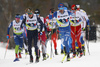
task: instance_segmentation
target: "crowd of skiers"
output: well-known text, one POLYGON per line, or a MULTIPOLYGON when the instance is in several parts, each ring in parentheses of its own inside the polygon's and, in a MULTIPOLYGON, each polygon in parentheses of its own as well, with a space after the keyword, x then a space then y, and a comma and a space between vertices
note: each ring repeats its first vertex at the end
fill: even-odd
MULTIPOLYGON (((19 58, 22 58, 21 53, 23 46, 24 46, 26 55, 27 54, 29 54, 30 58, 30 62, 34 62, 33 60, 34 58, 32 54, 33 53, 32 50, 32 46, 34 44, 36 59, 35 63, 36 62, 39 62, 40 53, 41 53, 40 49, 40 44, 42 44, 42 52, 43 60, 46 60, 49 55, 46 52, 46 50, 47 46, 46 46, 48 41, 51 40, 51 47, 52 47, 52 41, 54 45, 55 55, 58 55, 57 48, 57 43, 56 39, 57 40, 59 36, 59 38, 61 41, 61 54, 65 54, 66 58, 67 56, 67 61, 70 61, 71 56, 70 55, 71 51, 73 53, 72 58, 76 57, 76 55, 79 55, 81 58, 84 54, 85 56, 85 46, 84 48, 85 42, 85 29, 87 24, 88 29, 89 31, 89 19, 85 11, 81 9, 80 10, 80 5, 74 5, 74 3, 71 7, 71 10, 68 10, 67 7, 65 7, 63 3, 59 3, 58 5, 58 9, 56 12, 53 7, 52 9, 51 7, 49 15, 45 18, 40 15, 40 10, 38 9, 37 8, 34 12, 31 8, 27 8, 25 11, 25 14, 22 15, 18 14, 15 15, 15 20, 12 21, 9 26, 7 32, 7 39, 11 38, 10 37, 9 32, 11 27, 13 27, 13 35, 16 46, 15 47, 15 58, 14 62, 19 60, 19 58), (34 41, 34 43, 32 45, 32 38, 34 41)), ((50 57, 52 57, 52 50, 53 48, 51 48, 51 54, 50 57)))

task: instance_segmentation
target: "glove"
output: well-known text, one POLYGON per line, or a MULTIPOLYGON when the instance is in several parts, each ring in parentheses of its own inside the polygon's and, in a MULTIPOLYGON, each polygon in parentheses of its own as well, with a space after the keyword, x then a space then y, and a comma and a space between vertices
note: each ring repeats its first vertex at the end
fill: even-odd
POLYGON ((85 31, 85 28, 82 28, 82 31, 85 31))
POLYGON ((10 35, 7 35, 7 39, 11 38, 10 37, 10 35))
POLYGON ((87 31, 90 31, 90 27, 86 28, 89 30, 87 31))
POLYGON ((44 33, 40 32, 40 36, 41 35, 44 33))
POLYGON ((87 25, 87 30, 90 31, 90 27, 91 26, 87 25))
POLYGON ((51 32, 49 32, 48 35, 51 35, 51 32))
POLYGON ((22 29, 21 27, 20 30, 22 29))

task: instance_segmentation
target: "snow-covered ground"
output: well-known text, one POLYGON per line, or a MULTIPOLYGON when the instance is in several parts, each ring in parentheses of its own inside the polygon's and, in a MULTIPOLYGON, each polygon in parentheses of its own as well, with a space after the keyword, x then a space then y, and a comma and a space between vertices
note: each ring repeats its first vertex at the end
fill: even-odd
MULTIPOLYGON (((47 60, 43 61, 42 62, 42 58, 41 56, 40 61, 41 62, 37 63, 33 62, 35 63, 29 64, 28 65, 29 61, 29 56, 28 55, 26 56, 24 51, 23 50, 22 59, 19 60, 21 61, 13 62, 13 61, 15 58, 15 54, 14 49, 8 50, 7 51, 5 59, 4 60, 5 49, 6 51, 5 47, 6 43, 5 44, 1 43, 0 44, 0 67, 57 67, 55 66, 60 67, 100 67, 100 43, 98 40, 95 44, 95 42, 89 42, 90 54, 89 56, 87 49, 87 45, 86 48, 86 56, 84 56, 81 58, 75 57, 77 58, 71 59, 71 61, 70 62, 66 62, 66 59, 63 64, 62 62, 61 64, 61 61, 64 55, 61 55, 60 52, 60 45, 61 43, 59 39, 57 42, 58 43, 58 47, 57 47, 59 55, 54 55, 54 57, 52 59, 48 58, 47 60)), ((47 52, 50 56, 50 50, 51 46, 50 48, 50 42, 48 42, 47 47, 47 52)), ((35 53, 33 51, 33 54, 34 56, 34 54, 35 53)), ((35 57, 34 57, 34 61, 35 61, 35 57)), ((34 48, 33 49, 33 50, 34 51, 34 48)))

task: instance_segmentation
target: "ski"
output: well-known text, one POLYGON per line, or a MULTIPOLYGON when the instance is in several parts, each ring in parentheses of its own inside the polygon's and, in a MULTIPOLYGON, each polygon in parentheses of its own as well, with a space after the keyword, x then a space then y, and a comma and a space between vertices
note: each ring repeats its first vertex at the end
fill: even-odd
POLYGON ((76 56, 72 56, 71 59, 76 58, 76 56))
POLYGON ((47 58, 49 58, 49 54, 47 53, 46 52, 47 58))
POLYGON ((32 64, 32 62, 28 62, 30 63, 26 63, 26 65, 32 64))
POLYGON ((81 55, 77 58, 80 58, 84 55, 81 55))
POLYGON ((61 63, 63 63, 65 59, 67 56, 68 55, 65 55, 62 60, 61 63))

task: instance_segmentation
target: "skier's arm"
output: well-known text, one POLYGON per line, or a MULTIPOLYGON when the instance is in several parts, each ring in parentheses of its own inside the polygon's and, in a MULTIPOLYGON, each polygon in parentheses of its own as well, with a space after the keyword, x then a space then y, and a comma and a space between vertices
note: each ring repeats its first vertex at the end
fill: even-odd
POLYGON ((86 26, 86 23, 89 27, 89 19, 86 13, 87 12, 81 12, 81 14, 85 20, 87 22, 83 24, 85 25, 83 26, 86 26))
POLYGON ((89 26, 90 25, 88 16, 85 14, 86 24, 89 26))
POLYGON ((43 24, 42 20, 38 17, 37 16, 37 20, 40 24, 40 31, 41 33, 43 28, 43 24))
POLYGON ((49 14, 49 19, 51 19, 55 17, 56 19, 57 17, 57 12, 54 12, 53 15, 49 14))
POLYGON ((23 18, 22 23, 20 27, 21 28, 23 28, 23 23, 25 26, 26 18, 27 17, 23 18))
POLYGON ((46 23, 46 19, 44 17, 44 24, 45 32, 47 32, 46 23))
POLYGON ((8 27, 7 31, 7 35, 9 35, 10 28, 13 26, 13 22, 12 21, 8 27))

